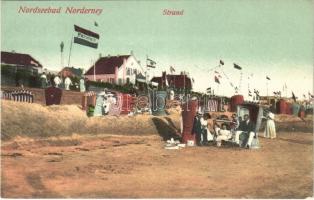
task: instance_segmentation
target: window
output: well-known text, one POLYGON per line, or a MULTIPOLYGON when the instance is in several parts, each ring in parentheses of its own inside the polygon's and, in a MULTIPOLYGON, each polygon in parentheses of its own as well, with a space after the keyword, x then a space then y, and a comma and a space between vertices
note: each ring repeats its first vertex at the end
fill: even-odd
POLYGON ((127 73, 126 73, 129 77, 131 75, 131 71, 130 68, 127 68, 127 73))

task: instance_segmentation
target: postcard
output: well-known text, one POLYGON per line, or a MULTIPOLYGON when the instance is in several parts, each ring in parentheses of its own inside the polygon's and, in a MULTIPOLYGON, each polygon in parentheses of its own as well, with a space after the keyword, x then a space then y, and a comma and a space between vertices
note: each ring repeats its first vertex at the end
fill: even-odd
POLYGON ((136 0, 48 1, 15 1, 3 0, 1 7, 1 198, 200 198, 213 199, 217 198, 240 199, 313 198, 313 0, 295 0, 261 1, 241 0, 151 1, 136 0))

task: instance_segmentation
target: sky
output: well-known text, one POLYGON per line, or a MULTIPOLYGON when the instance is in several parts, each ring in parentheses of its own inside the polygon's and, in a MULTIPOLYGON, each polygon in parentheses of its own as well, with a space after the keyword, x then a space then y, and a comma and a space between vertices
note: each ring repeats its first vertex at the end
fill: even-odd
POLYGON ((208 87, 212 87, 216 94, 231 96, 235 93, 229 82, 241 88, 240 93, 247 97, 248 89, 258 89, 262 95, 270 94, 274 91, 283 90, 283 85, 287 84, 287 96, 291 96, 292 90, 299 98, 313 91, 313 35, 313 1, 307 0, 279 0, 275 1, 267 0, 212 0, 204 1, 200 0, 192 1, 183 0, 173 1, 123 1, 73 1, 69 2, 57 1, 1 1, 1 50, 30 54, 46 68, 53 70, 61 70, 60 42, 64 41, 64 62, 67 66, 71 39, 74 33, 74 24, 100 34, 98 50, 73 43, 70 66, 77 66, 87 70, 99 56, 129 54, 132 50, 136 58, 144 65, 147 56, 157 62, 157 68, 149 71, 150 76, 160 76, 162 71, 170 72, 169 67, 173 66, 177 73, 186 70, 195 81, 193 86, 195 91, 204 92, 208 87), (18 13, 21 6, 31 8, 37 7, 42 8, 62 8, 61 14, 18 13), (93 8, 104 9, 100 15, 90 14, 65 14, 66 7, 83 8, 93 8), (216 69, 221 75, 220 84, 214 82, 215 70, 210 70, 219 65, 219 60, 223 60, 225 65, 216 69), (183 15, 179 16, 162 15, 165 9, 183 11, 183 15), (241 71, 232 67, 234 62, 242 67, 241 71), (240 85, 240 72, 243 78, 240 85), (266 76, 272 79, 267 83, 266 76), (96 20, 98 27, 93 25, 96 20), (224 76, 223 72, 227 75, 228 79, 224 76))

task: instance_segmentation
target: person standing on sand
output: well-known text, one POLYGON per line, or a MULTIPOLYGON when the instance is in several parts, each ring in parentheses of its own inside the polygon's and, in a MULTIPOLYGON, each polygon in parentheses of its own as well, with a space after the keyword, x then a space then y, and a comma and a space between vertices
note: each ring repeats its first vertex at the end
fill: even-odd
POLYGON ((207 138, 208 130, 208 121, 207 121, 209 117, 209 115, 210 114, 206 113, 200 118, 201 127, 202 131, 201 129, 202 141, 202 145, 207 146, 208 144, 208 136, 207 138))
POLYGON ((195 140, 196 138, 196 144, 197 146, 201 146, 202 144, 201 142, 202 128, 201 120, 202 114, 199 110, 197 113, 197 114, 194 119, 193 127, 192 132, 195 133, 196 137, 195 140))
POLYGON ((267 117, 266 128, 265 126, 264 137, 267 138, 273 139, 276 138, 276 131, 274 119, 274 114, 271 112, 269 112, 267 117))
POLYGON ((62 81, 61 80, 58 75, 56 77, 55 75, 53 82, 54 80, 54 85, 57 89, 58 88, 62 81))
POLYGON ((46 74, 45 73, 44 71, 43 73, 40 77, 41 82, 41 86, 42 88, 46 88, 48 83, 46 74))
POLYGON ((64 82, 65 86, 65 90, 70 90, 70 85, 72 85, 72 81, 71 80, 69 77, 66 77, 64 82))

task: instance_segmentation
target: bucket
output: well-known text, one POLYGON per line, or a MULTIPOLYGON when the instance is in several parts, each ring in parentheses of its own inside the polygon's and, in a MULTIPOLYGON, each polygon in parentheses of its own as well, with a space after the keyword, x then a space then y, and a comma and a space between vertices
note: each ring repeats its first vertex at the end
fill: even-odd
POLYGON ((194 140, 187 140, 187 146, 195 146, 195 144, 194 140))

